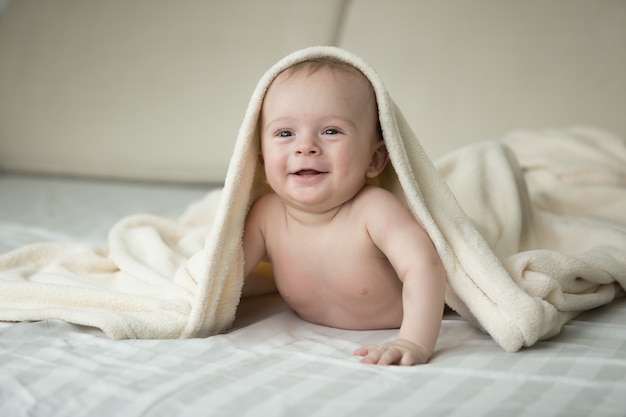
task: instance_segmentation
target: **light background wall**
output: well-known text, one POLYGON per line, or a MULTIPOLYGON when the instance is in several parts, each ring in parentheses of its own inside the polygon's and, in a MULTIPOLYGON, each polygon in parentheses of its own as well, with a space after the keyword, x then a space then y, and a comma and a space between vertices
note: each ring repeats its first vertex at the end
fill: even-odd
POLYGON ((374 0, 352 0, 343 25, 339 44, 362 56, 376 67, 429 153, 436 157, 462 144, 496 138, 512 129, 592 125, 626 135, 626 1, 620 0, 440 0, 392 0, 384 3, 374 0))
POLYGON ((153 180, 222 182, 250 95, 263 72, 284 55, 296 49, 316 44, 333 44, 354 51, 377 69, 429 154, 435 158, 462 145, 500 137, 511 130, 586 125, 607 129, 626 136, 626 0, 317 0, 105 0, 0 0, 3 13, 0 17, 0 170, 153 180))

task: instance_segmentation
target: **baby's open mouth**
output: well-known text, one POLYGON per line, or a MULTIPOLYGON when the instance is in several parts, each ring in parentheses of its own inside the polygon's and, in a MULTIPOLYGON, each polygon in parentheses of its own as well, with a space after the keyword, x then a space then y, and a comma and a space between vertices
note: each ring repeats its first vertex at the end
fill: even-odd
POLYGON ((304 169, 296 172, 294 174, 298 176, 311 176, 325 173, 323 172, 311 169, 304 169))

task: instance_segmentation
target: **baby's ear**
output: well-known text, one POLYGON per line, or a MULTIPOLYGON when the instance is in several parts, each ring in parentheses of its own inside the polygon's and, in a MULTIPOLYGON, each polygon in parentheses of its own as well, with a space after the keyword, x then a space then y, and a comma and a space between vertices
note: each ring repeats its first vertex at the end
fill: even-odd
POLYGON ((380 140, 375 146, 372 155, 371 159, 370 164, 366 172, 366 178, 373 178, 377 176, 382 172, 389 160, 388 152, 385 145, 384 140, 380 140))

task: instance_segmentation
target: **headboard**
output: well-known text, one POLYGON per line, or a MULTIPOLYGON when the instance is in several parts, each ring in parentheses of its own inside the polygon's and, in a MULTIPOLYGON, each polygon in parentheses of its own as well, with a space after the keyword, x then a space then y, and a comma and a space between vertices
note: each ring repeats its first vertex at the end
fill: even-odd
POLYGON ((548 2, 521 2, 513 0, 485 0, 445 2, 405 0, 375 1, 238 0, 222 1, 188 0, 113 0, 101 1, 63 0, 9 0, 0 19, 0 170, 38 172, 86 176, 177 181, 222 182, 246 105, 257 81, 266 69, 288 52, 308 45, 331 44, 344 47, 360 55, 377 69, 428 152, 434 158, 463 144, 496 138, 513 129, 592 125, 626 135, 626 1, 552 0, 548 2))

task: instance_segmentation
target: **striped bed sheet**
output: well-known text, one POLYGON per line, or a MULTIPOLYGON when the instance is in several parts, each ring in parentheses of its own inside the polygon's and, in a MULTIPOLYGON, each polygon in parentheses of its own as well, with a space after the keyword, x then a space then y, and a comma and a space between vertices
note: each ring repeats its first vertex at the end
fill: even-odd
MULTIPOLYGON (((451 311, 445 314, 435 354, 428 365, 406 368, 363 365, 350 352, 363 343, 378 343, 394 338, 396 330, 348 331, 310 324, 297 317, 276 294, 242 300, 233 328, 228 333, 203 339, 171 340, 109 340, 99 330, 53 320, 28 323, 0 323, 0 416, 306 416, 626 416, 626 298, 621 298, 608 305, 585 313, 568 323, 559 335, 514 354, 504 352, 494 341, 451 311)), ((145 212, 176 218, 189 203, 202 197, 207 190, 202 186, 95 181, 0 174, 0 252, 32 242, 62 240, 105 242, 107 229, 122 215, 145 212)))

